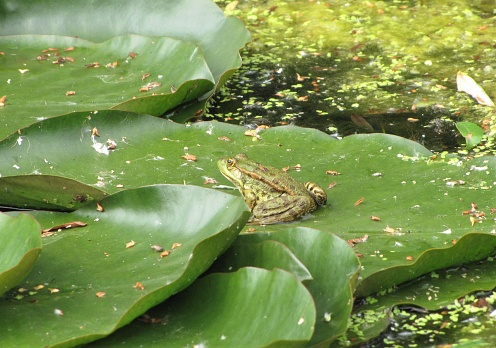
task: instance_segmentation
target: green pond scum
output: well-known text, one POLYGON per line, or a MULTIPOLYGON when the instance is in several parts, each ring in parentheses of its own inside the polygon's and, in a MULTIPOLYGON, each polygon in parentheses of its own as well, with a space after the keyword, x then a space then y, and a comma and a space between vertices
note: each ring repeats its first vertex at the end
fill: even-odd
POLYGON ((232 123, 277 125, 291 123, 320 129, 336 136, 343 136, 355 133, 380 132, 395 134, 415 140, 436 151, 456 149, 463 141, 455 127, 455 121, 469 121, 481 125, 488 135, 483 141, 484 147, 477 152, 494 153, 494 137, 496 133, 496 119, 493 108, 480 105, 466 93, 457 92, 456 75, 458 70, 468 73, 494 99, 496 95, 494 39, 496 35, 494 5, 491 1, 458 1, 442 2, 414 1, 274 1, 251 0, 247 1, 215 1, 227 14, 240 17, 252 34, 252 40, 242 52, 243 65, 210 103, 207 116, 222 118, 232 123))
MULTIPOLYGON (((440 152, 439 159, 458 165, 461 157, 495 155, 496 118, 494 108, 480 105, 467 94, 457 91, 456 76, 459 70, 471 76, 492 99, 496 99, 496 11, 493 1, 473 1, 457 0, 446 2, 417 1, 301 1, 241 0, 237 1, 215 1, 229 15, 240 17, 252 34, 252 40, 242 52, 243 65, 210 102, 207 115, 247 126, 292 124, 320 129, 336 137, 357 133, 382 132, 394 134, 418 141, 432 150, 440 152), (486 132, 480 144, 472 149, 460 147, 464 142, 454 125, 461 121, 474 122, 486 132)), ((332 346, 403 347, 422 347, 450 343, 454 347, 478 347, 489 346, 496 341, 494 330, 496 294, 489 291, 463 297, 459 300, 430 311, 414 306, 380 307, 380 298, 397 291, 389 288, 377 297, 370 296, 365 301, 372 309, 358 305, 350 319, 348 333, 336 341, 332 346)), ((442 300, 444 287, 431 286, 409 299, 428 302, 442 300)), ((462 270, 433 272, 425 276, 432 281, 468 276, 462 270)))

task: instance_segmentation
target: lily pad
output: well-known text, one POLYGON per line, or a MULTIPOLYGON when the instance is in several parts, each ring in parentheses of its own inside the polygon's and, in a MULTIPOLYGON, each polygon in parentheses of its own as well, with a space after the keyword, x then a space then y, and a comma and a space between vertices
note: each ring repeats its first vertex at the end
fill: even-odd
MULTIPOLYGON (((75 70, 76 66, 83 64, 83 60, 74 61, 74 69, 67 69, 72 65, 66 60, 63 70, 58 63, 49 69, 39 70, 52 62, 35 61, 41 53, 37 48, 28 62, 17 61, 14 73, 10 70, 6 81, 11 80, 12 86, 22 86, 22 94, 14 94, 13 88, 7 96, 6 106, 21 105, 14 111, 1 111, 0 118, 3 125, 0 138, 22 126, 34 122, 36 118, 78 110, 93 110, 110 107, 118 98, 122 103, 134 95, 138 96, 140 88, 154 82, 163 84, 158 88, 147 93, 157 92, 157 97, 132 100, 120 105, 119 109, 154 114, 160 114, 182 102, 189 104, 188 118, 204 108, 207 98, 214 92, 213 85, 220 86, 242 65, 239 51, 251 37, 241 21, 236 18, 227 18, 214 2, 207 0, 151 0, 142 3, 130 0, 116 2, 111 0, 74 2, 63 2, 51 0, 0 1, 2 20, 0 24, 0 36, 17 36, 20 51, 26 52, 33 47, 32 41, 39 41, 41 48, 48 49, 61 45, 65 48, 86 46, 87 59, 86 66, 98 61, 102 68, 75 70), (133 48, 129 42, 118 42, 130 34, 148 36, 143 46, 133 48), (38 109, 31 110, 26 104, 42 105, 48 97, 58 103, 39 115, 38 109), (99 84, 106 91, 102 96, 89 81, 99 84), (46 41, 56 36, 55 46, 44 46, 46 41), (148 73, 152 75, 140 85, 140 77, 148 73), (114 42, 111 48, 117 51, 114 55, 104 47, 114 42), (174 49, 178 51, 164 59, 164 54, 174 49), (16 69, 29 70, 23 77, 16 69), (117 87, 114 83, 122 76, 121 84, 117 87), (127 56, 137 54, 135 62, 127 56), (92 99, 84 94, 92 90, 92 99), (115 68, 103 68, 107 63, 111 67, 116 63, 115 68), (32 88, 24 88, 27 80, 32 88), (77 92, 66 97, 65 92, 77 92), (171 87, 177 92, 170 96, 171 87), (18 112, 27 117, 19 118, 18 112), (156 46, 150 48, 152 40, 156 46), (90 44, 89 41, 103 44, 90 44), (201 101, 195 98, 202 95, 201 101), (36 74, 42 70, 45 74, 36 74), (58 93, 49 93, 53 89, 58 93), (25 99, 19 99, 29 93, 25 99), (200 56, 206 61, 199 61, 200 56), (130 89, 135 93, 129 95, 130 89)), ((2 42, 1 71, 10 66, 5 63, 13 58, 2 42)), ((76 48, 74 52, 61 52, 61 56, 73 57, 83 50, 76 48)))
POLYGON ((215 82, 207 64, 199 48, 192 43, 164 37, 147 37, 134 35, 118 36, 101 43, 93 43, 79 38, 41 35, 0 36, 0 43, 3 53, 1 57, 0 79, 8 82, 2 92, 7 96, 4 107, 0 107, 0 118, 5 125, 0 135, 1 139, 10 131, 24 127, 38 120, 73 111, 94 110, 113 108, 158 116, 179 105, 198 98, 213 88, 215 82))
POLYGON ((242 236, 241 239, 237 240, 214 264, 209 270, 210 273, 221 272, 233 272, 243 267, 258 267, 268 269, 282 269, 291 273, 301 282, 308 283, 313 279, 311 274, 307 268, 291 251, 286 245, 280 242, 271 240, 265 240, 259 243, 243 243, 244 238, 242 236))
POLYGON ((111 345, 130 346, 145 345, 149 347, 161 347, 166 342, 168 347, 180 347, 201 345, 219 347, 264 347, 268 346, 289 347, 303 347, 313 334, 315 320, 315 307, 309 292, 291 274, 281 270, 270 271, 249 267, 240 269, 233 273, 219 273, 206 276, 178 295, 173 297, 149 313, 154 320, 166 320, 165 325, 153 325, 136 322, 106 339, 96 342, 93 346, 107 347, 111 345))
POLYGON ((240 235, 227 252, 227 257, 223 257, 214 263, 214 269, 219 270, 230 271, 235 263, 254 264, 260 267, 273 268, 275 255, 266 254, 264 258, 259 258, 259 252, 258 248, 262 248, 264 242, 271 241, 276 241, 287 246, 294 254, 308 269, 313 277, 312 281, 308 282, 307 287, 314 299, 317 311, 317 320, 315 324, 315 332, 310 341, 310 345, 321 345, 328 344, 346 331, 348 320, 353 304, 353 292, 356 285, 359 268, 359 263, 355 254, 346 242, 334 235, 322 231, 306 228, 295 228, 281 230, 273 233, 253 233, 240 235), (235 260, 228 255, 235 256, 235 260))
POLYGON ((2 246, 0 252, 0 296, 13 287, 20 283, 29 273, 33 267, 41 251, 42 246, 40 228, 39 224, 30 216, 26 214, 21 214, 16 217, 12 217, 0 212, 0 245, 2 246))
POLYGON ((74 210, 86 204, 100 200, 105 197, 105 193, 95 187, 81 183, 77 181, 60 177, 48 175, 34 175, 23 175, 0 178, 0 201, 8 202, 9 207, 24 209, 57 210, 62 210, 69 211, 74 210))
MULTIPOLYGON (((183 125, 152 117, 117 111, 101 111, 96 113, 75 113, 49 119, 23 129, 0 142, 0 171, 2 178, 35 172, 60 176, 98 187, 107 194, 126 188, 158 183, 186 183, 200 186, 211 185, 212 178, 223 184, 232 185, 219 173, 216 162, 219 158, 243 152, 256 161, 279 168, 296 167, 298 171, 290 169, 288 173, 301 182, 312 181, 324 188, 328 195, 328 204, 292 225, 314 228, 334 233, 345 240, 358 240, 354 248, 361 256, 362 270, 357 296, 363 297, 421 276, 413 264, 423 255, 424 272, 482 259, 491 254, 490 247, 480 248, 475 238, 460 239, 466 234, 475 233, 487 234, 490 241, 494 239, 491 211, 494 206, 494 173, 496 169, 496 159, 488 157, 466 160, 437 157, 418 143, 394 136, 382 134, 372 134, 351 136, 339 141, 320 131, 291 126, 279 127, 258 131, 257 137, 246 136, 244 127, 212 122, 183 125), (108 155, 97 151, 96 144, 104 145, 107 139, 115 140, 117 145, 108 155), (464 247, 463 260, 450 255, 455 240, 464 247), (449 249, 442 263, 438 260, 440 249, 449 249), (91 136, 93 127, 98 129, 100 137, 91 136), (475 217, 482 212, 486 213, 486 219, 475 217), (19 138, 24 139, 19 146, 19 138)), ((255 232, 271 233, 287 229, 287 224, 255 227, 255 232)))
POLYGON ((96 206, 86 206, 72 213, 37 212, 32 214, 44 228, 79 220, 88 226, 62 230, 44 240, 43 253, 30 274, 20 286, 29 290, 30 294, 21 299, 12 291, 0 299, 2 341, 7 345, 35 346, 78 345, 106 336, 172 295, 190 285, 228 246, 235 238, 248 217, 245 206, 238 198, 222 193, 191 186, 159 185, 124 191, 103 199, 100 203, 101 211, 97 211, 96 206))

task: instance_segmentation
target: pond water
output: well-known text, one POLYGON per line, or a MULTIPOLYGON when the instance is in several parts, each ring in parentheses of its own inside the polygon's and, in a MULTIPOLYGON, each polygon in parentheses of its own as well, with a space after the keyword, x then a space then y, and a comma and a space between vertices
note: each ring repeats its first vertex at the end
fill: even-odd
MULTIPOLYGON (((211 102, 207 116, 254 128, 259 125, 274 126, 288 124, 316 128, 336 137, 359 133, 380 132, 398 135, 419 142, 432 151, 458 152, 463 141, 455 127, 455 122, 463 120, 483 125, 491 138, 496 134, 496 119, 492 108, 482 106, 465 93, 457 92, 456 75, 459 70, 469 74, 493 99, 496 95, 496 7, 494 1, 474 1, 456 0, 447 2, 416 1, 295 1, 242 0, 238 1, 216 1, 227 14, 242 18, 252 34, 252 42, 241 52, 244 63, 211 102)), ((421 347, 430 346, 490 346, 496 344, 496 334, 493 329, 493 320, 487 313, 469 313, 453 328, 415 327, 419 317, 427 318, 430 313, 419 313, 416 317, 408 310, 403 315, 399 312, 392 316, 388 328, 381 336, 365 345, 370 347, 399 346, 421 347)), ((489 294, 479 294, 483 300, 489 294)), ((340 342, 345 346, 351 342, 340 342)))
POLYGON ((252 34, 252 41, 242 52, 244 64, 211 103, 209 115, 234 123, 252 126, 263 124, 271 126, 290 123, 305 127, 314 127, 335 136, 344 136, 356 133, 379 132, 394 134, 417 141, 433 151, 456 150, 462 141, 454 125, 454 121, 467 120, 478 123, 491 118, 492 108, 479 106, 468 94, 456 92, 456 74, 458 70, 468 72, 492 96, 496 90, 494 37, 494 1, 457 1, 434 3, 423 1, 362 2, 338 1, 252 1, 217 2, 228 13, 242 18, 252 34))

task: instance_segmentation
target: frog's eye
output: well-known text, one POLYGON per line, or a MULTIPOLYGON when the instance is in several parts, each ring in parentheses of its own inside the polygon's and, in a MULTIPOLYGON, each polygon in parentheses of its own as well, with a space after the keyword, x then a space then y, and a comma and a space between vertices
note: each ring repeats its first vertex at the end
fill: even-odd
POLYGON ((231 166, 233 166, 235 162, 234 159, 230 158, 228 159, 227 160, 227 164, 231 166))

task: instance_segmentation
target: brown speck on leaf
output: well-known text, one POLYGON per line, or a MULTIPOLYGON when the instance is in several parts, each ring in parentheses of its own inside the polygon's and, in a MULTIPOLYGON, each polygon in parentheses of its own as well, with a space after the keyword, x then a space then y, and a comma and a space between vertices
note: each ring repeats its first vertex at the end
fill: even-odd
POLYGON ((103 292, 99 291, 101 292, 96 292, 96 297, 101 298, 105 296, 106 294, 106 292, 103 292))
POLYGON ((329 175, 338 176, 336 175, 340 175, 342 174, 338 172, 333 170, 326 170, 326 174, 329 175))
POLYGON ((97 201, 97 206, 96 210, 100 212, 103 212, 104 210, 103 206, 99 203, 97 201))
POLYGON ((249 228, 248 228, 246 232, 251 233, 256 231, 256 228, 252 227, 251 227, 249 228))
POLYGON ((6 96, 5 94, 4 96, 0 97, 0 107, 1 107, 5 106, 6 96))
POLYGON ((389 233, 393 233, 397 230, 388 226, 387 225, 385 229, 382 230, 385 232, 389 233))
POLYGON ((66 94, 66 96, 71 96, 76 94, 76 92, 74 91, 68 91, 64 94, 66 94))
POLYGON ((413 261, 414 260, 412 256, 406 256, 405 259, 409 261, 413 261))
POLYGON ((140 282, 136 282, 134 286, 133 287, 133 288, 141 290, 144 290, 145 289, 144 285, 140 282))
POLYGON ((44 285, 40 284, 41 285, 38 285, 32 288, 35 290, 36 291, 40 290, 44 288, 44 285))
POLYGON ((458 240, 454 239, 451 241, 453 246, 454 245, 455 245, 457 241, 458 240))
POLYGON ((219 139, 218 140, 229 142, 231 141, 231 139, 225 136, 221 136, 217 138, 219 139))
POLYGON ((363 203, 365 199, 363 196, 362 198, 358 199, 354 204, 354 206, 357 206, 363 203))
POLYGON ((174 94, 176 91, 176 87, 175 89, 174 85, 171 85, 170 89, 172 94, 174 94))
POLYGON ((246 131, 245 131, 244 135, 246 136, 250 136, 254 138, 255 140, 257 139, 261 139, 260 135, 258 135, 258 128, 256 129, 250 129, 246 131))
POLYGON ((128 249, 134 247, 136 244, 136 242, 132 240, 131 241, 126 243, 125 248, 128 249))
POLYGON ((336 182, 333 182, 329 184, 327 188, 330 189, 334 188, 337 184, 336 182))
POLYGON ((180 156, 184 159, 188 161, 196 161, 197 159, 198 158, 194 155, 192 155, 187 153, 186 154, 182 156, 180 156))
POLYGON ((146 73, 142 75, 141 80, 143 81, 151 75, 150 73, 146 73))
POLYGON ((96 136, 100 137, 100 135, 97 128, 95 126, 92 130, 91 136, 96 136))
POLYGON ((139 54, 134 52, 129 52, 129 57, 133 59, 139 54))
POLYGON ((182 246, 182 244, 180 243, 173 243, 173 245, 171 247, 172 251, 173 250, 177 248, 182 246))
POLYGON ((157 82, 151 82, 144 86, 139 89, 139 92, 146 92, 154 88, 161 86, 161 83, 157 82))
POLYGON ((74 51, 75 49, 72 45, 71 47, 65 48, 64 51, 67 52, 74 51))
POLYGON ((57 288, 48 288, 48 290, 50 293, 51 294, 58 293, 61 291, 57 288))
POLYGON ((87 68, 96 68, 100 67, 100 64, 97 62, 93 62, 91 63, 86 65, 87 68))
POLYGON ((365 235, 361 237, 348 240, 348 244, 353 247, 355 244, 364 242, 368 239, 368 235, 366 233, 365 235))
POLYGON ((217 182, 214 178, 206 177, 204 182, 203 183, 204 185, 211 184, 216 184, 217 182))
POLYGON ((371 216, 370 218, 374 221, 381 221, 381 219, 379 217, 375 216, 371 216))
POLYGON ((163 251, 160 255, 161 259, 162 258, 169 256, 171 252, 170 250, 167 250, 163 251))

